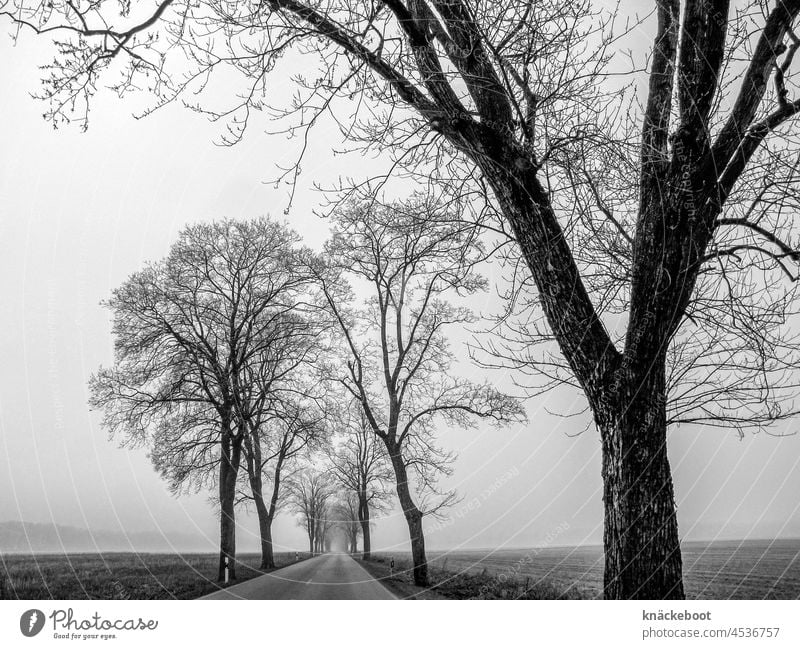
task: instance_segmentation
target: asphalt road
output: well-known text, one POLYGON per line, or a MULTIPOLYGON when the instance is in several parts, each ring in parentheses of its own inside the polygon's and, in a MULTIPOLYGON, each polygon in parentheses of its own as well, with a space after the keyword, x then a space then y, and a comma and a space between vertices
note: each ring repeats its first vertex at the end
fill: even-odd
POLYGON ((312 600, 353 599, 361 600, 382 599, 396 599, 394 595, 375 579, 360 565, 347 554, 326 554, 297 563, 206 596, 200 599, 301 599, 312 600))

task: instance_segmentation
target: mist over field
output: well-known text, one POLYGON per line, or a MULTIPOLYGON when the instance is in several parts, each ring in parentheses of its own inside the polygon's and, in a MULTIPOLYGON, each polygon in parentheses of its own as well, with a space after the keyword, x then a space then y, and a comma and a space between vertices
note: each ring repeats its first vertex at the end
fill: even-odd
POLYGON ((105 530, 90 530, 68 526, 37 523, 9 522, 0 522, 0 552, 8 554, 55 553, 136 552, 211 552, 214 548, 213 544, 203 542, 194 535, 178 532, 167 533, 145 532, 113 532, 105 530))

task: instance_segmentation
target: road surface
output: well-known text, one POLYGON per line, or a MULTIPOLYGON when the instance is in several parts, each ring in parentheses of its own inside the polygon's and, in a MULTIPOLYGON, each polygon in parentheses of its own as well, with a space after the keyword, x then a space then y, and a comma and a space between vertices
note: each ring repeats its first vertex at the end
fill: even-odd
POLYGON ((345 599, 396 599, 394 595, 370 575, 366 570, 347 554, 327 554, 299 562, 206 596, 200 599, 312 599, 316 600, 345 599))

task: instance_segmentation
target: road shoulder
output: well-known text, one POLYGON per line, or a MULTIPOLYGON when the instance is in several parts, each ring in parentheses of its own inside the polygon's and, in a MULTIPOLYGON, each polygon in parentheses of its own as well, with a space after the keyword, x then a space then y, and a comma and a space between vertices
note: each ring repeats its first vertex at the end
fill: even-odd
POLYGON ((407 571, 396 571, 391 575, 389 565, 381 558, 375 558, 370 560, 356 559, 357 564, 374 579, 383 585, 396 599, 425 600, 435 600, 448 599, 440 594, 433 588, 423 588, 415 585, 411 576, 407 571))

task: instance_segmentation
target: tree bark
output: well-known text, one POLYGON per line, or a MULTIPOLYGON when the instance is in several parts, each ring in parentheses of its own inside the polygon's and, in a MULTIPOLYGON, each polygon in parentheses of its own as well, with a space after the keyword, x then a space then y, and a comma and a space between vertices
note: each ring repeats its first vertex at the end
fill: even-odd
POLYGON ((272 534, 271 531, 272 518, 265 511, 264 514, 259 513, 259 525, 261 541, 261 555, 262 557, 260 569, 264 570, 275 569, 272 534))
MULTIPOLYGON (((672 480, 666 446, 666 401, 664 353, 670 337, 653 333, 669 330, 671 322, 655 322, 646 332, 653 335, 626 342, 626 354, 620 354, 608 337, 589 300, 568 245, 552 211, 547 194, 543 191, 532 169, 520 169, 514 177, 507 172, 514 160, 498 158, 503 164, 481 164, 509 223, 541 296, 543 309, 561 350, 589 400, 602 438, 605 521, 604 539, 605 561, 604 597, 611 599, 646 598, 656 599, 683 598, 682 567, 672 480)), ((650 284, 651 299, 662 286, 650 284)), ((657 313, 651 306, 632 304, 632 311, 641 307, 657 313)), ((660 260, 664 250, 651 256, 660 260)), ((672 303, 680 311, 680 299, 672 303)))
POLYGON ((666 412, 665 363, 663 353, 642 379, 624 369, 617 373, 619 383, 608 390, 612 397, 594 408, 602 437, 605 520, 604 531, 605 558, 604 597, 608 599, 683 599, 682 563, 673 486, 666 442, 666 412))
POLYGON ((414 585, 426 587, 429 585, 428 568, 425 550, 425 544, 422 523, 423 514, 416 506, 411 495, 406 468, 400 449, 397 445, 391 443, 387 438, 386 443, 395 473, 398 498, 408 525, 412 552, 414 585))
POLYGON ((280 454, 277 460, 274 475, 273 488, 269 506, 268 507, 263 496, 262 459, 260 442, 257 437, 247 438, 245 442, 248 475, 258 520, 261 543, 261 569, 267 570, 275 568, 272 534, 271 527, 276 509, 279 489, 282 464, 284 459, 284 453, 280 454))
POLYGON ((228 578, 233 581, 236 577, 235 558, 236 554, 235 537, 235 513, 234 509, 235 501, 236 483, 241 455, 241 438, 232 434, 230 428, 230 421, 223 421, 223 428, 221 449, 219 485, 220 511, 220 551, 218 573, 218 581, 223 582, 225 578, 226 561, 228 569, 228 578))
POLYGON ((371 558, 370 516, 369 510, 369 506, 366 495, 366 489, 359 490, 359 521, 361 526, 363 549, 362 560, 368 560, 371 558))

